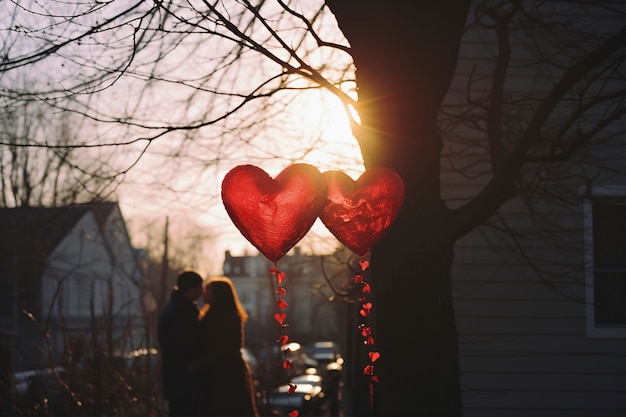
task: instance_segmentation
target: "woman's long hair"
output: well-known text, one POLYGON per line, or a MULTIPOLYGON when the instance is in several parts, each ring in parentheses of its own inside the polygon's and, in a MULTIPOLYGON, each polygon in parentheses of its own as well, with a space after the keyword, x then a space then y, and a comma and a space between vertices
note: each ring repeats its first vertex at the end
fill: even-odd
POLYGON ((212 314, 216 314, 228 316, 232 314, 238 316, 242 325, 246 322, 248 315, 240 302, 235 288, 231 280, 225 277, 216 277, 208 280, 204 285, 204 289, 205 293, 203 297, 205 303, 209 303, 203 310, 203 315, 210 309, 212 314))

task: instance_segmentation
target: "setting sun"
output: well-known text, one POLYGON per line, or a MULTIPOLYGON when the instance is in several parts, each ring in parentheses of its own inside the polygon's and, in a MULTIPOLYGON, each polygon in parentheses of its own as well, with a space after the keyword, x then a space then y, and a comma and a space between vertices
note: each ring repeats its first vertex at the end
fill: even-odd
POLYGON ((361 152, 357 142, 352 134, 347 114, 340 99, 325 90, 312 90, 301 94, 294 106, 295 117, 301 131, 306 132, 309 136, 304 139, 309 141, 308 146, 303 143, 297 145, 306 150, 302 155, 302 162, 310 163, 322 171, 333 169, 339 169, 344 170, 353 176, 361 174, 364 170, 361 152))

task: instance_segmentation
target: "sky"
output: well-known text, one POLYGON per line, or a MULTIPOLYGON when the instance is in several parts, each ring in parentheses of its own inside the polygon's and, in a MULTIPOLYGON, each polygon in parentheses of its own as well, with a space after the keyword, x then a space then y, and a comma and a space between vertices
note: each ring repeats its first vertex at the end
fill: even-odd
MULTIPOLYGON (((294 105, 293 116, 303 133, 299 141, 294 141, 293 134, 274 138, 284 157, 296 157, 292 162, 281 157, 257 159, 248 157, 245 150, 241 150, 242 156, 233 155, 228 161, 219 162, 207 172, 178 176, 176 189, 164 190, 160 184, 146 184, 146 178, 157 181, 155 176, 148 173, 160 171, 149 155, 128 173, 125 181, 119 188, 117 194, 123 214, 129 225, 129 229, 134 245, 140 247, 148 244, 145 228, 146 222, 156 227, 157 239, 162 239, 165 217, 169 217, 171 242, 180 243, 184 247, 191 243, 197 248, 200 244, 195 235, 202 231, 202 254, 197 266, 203 273, 214 276, 221 275, 224 253, 227 249, 235 256, 259 253, 240 233, 229 218, 219 197, 222 181, 227 172, 238 165, 251 163, 263 169, 273 178, 291 163, 302 162, 312 164, 322 172, 333 169, 343 170, 355 180, 361 175, 364 169, 359 147, 350 130, 347 117, 339 100, 330 94, 318 91, 303 95, 294 105)), ((306 252, 330 252, 339 244, 318 219, 309 232, 298 245, 306 252)))
MULTIPOLYGON (((68 110, 84 117, 77 135, 85 145, 108 144, 90 151, 114 156, 103 165, 113 172, 124 172, 115 178, 117 186, 111 197, 119 200, 134 246, 158 248, 163 239, 166 217, 169 221, 170 253, 209 275, 221 275, 224 250, 229 250, 236 255, 257 253, 228 219, 220 197, 221 181, 229 170, 240 164, 255 164, 274 177, 291 163, 308 162, 322 171, 339 168, 356 180, 364 169, 359 148, 349 129, 347 118, 339 99, 323 89, 305 90, 301 77, 292 77, 281 86, 290 89, 284 94, 274 94, 259 105, 249 105, 224 120, 219 119, 227 109, 234 109, 251 90, 262 95, 276 87, 285 68, 275 60, 300 65, 283 46, 297 47, 303 60, 314 68, 320 68, 327 80, 348 95, 354 96, 353 70, 349 70, 351 59, 341 48, 321 47, 297 15, 284 12, 277 3, 269 2, 260 11, 281 37, 284 45, 257 20, 247 26, 244 17, 241 26, 251 38, 246 44, 259 43, 274 59, 246 48, 233 56, 232 33, 224 37, 208 35, 207 31, 227 30, 190 8, 205 6, 193 3, 173 4, 176 16, 187 16, 182 20, 156 12, 147 18, 141 14, 152 6, 142 5, 129 15, 64 46, 39 62, 0 73, 0 87, 39 89, 48 93, 37 95, 42 103, 50 104, 51 113, 68 110), (90 77, 101 73, 110 74, 95 83, 87 83, 90 77), (210 126, 186 129, 207 120, 215 120, 210 126), (145 27, 156 28, 144 37, 137 35, 145 27), (119 67, 124 69, 123 75, 109 69, 119 67), (186 25, 197 16, 198 26, 186 25), (180 130, 169 131, 172 125, 180 130)), ((0 26, 15 29, 2 31, 4 54, 13 57, 24 56, 75 35, 130 6, 127 2, 121 1, 92 5, 85 3, 55 3, 54 13, 43 10, 38 1, 17 4, 10 2, 0 3, 0 26)), ((296 12, 316 19, 314 25, 322 40, 346 44, 331 13, 316 14, 322 1, 291 2, 296 12)), ((337 243, 318 221, 301 243, 304 250, 314 245, 316 250, 332 250, 337 243), (317 235, 325 238, 326 244, 320 246, 317 235)), ((225 15, 236 16, 240 2, 218 3, 225 15)), ((83 170, 93 168, 86 161, 83 170)))

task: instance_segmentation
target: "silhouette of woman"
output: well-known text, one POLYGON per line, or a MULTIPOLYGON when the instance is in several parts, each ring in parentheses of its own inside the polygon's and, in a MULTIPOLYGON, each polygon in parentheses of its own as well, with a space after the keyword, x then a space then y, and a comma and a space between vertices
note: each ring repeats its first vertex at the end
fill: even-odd
POLYGON ((191 365, 192 371, 202 373, 206 379, 208 393, 204 413, 208 416, 248 416, 259 417, 255 404, 254 390, 250 370, 241 353, 244 337, 243 327, 247 318, 247 314, 240 303, 235 289, 232 283, 227 277, 211 278, 205 283, 203 295, 204 305, 200 312, 200 323, 205 354, 191 365))

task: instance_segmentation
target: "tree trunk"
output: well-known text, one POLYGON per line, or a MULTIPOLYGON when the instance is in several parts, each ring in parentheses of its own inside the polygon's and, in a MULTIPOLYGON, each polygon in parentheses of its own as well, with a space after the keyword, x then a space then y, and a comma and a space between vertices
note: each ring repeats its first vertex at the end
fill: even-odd
POLYGON ((408 214, 399 219, 394 228, 386 238, 378 244, 372 254, 372 280, 375 292, 374 312, 376 319, 376 332, 375 339, 382 358, 376 364, 376 372, 380 379, 378 386, 376 414, 382 416, 458 416, 462 415, 458 362, 458 349, 450 279, 450 270, 452 262, 452 245, 444 240, 439 232, 443 226, 436 218, 441 217, 436 209, 420 211, 420 219, 414 219, 408 214))
POLYGON ((447 210, 440 197, 439 186, 441 141, 436 132, 437 115, 454 71, 469 2, 454 0, 432 2, 352 0, 327 0, 329 5, 350 45, 357 71, 358 102, 361 125, 353 129, 360 143, 366 167, 385 166, 393 168, 403 177, 406 189, 405 203, 396 222, 385 237, 373 248, 371 273, 375 294, 373 313, 376 317, 376 347, 381 353, 381 359, 375 363, 380 382, 376 388, 376 414, 382 416, 458 416, 462 415, 458 362, 458 349, 450 279, 450 272, 453 259, 454 231, 448 229, 447 210))

